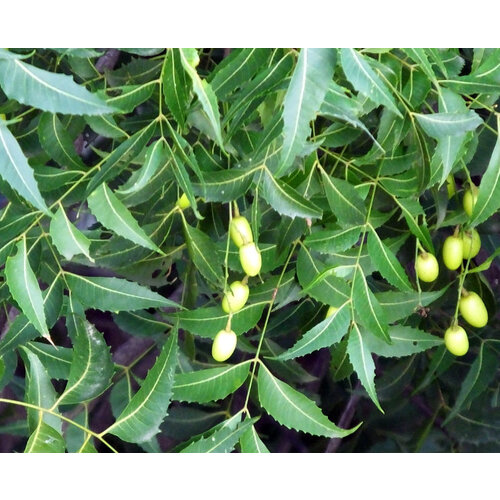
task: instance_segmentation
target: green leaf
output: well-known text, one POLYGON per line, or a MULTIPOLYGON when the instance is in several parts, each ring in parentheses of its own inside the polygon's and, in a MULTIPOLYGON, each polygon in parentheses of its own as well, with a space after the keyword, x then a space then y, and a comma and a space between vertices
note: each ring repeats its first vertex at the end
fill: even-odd
POLYGON ((271 172, 266 167, 262 187, 262 196, 276 211, 282 215, 286 215, 290 217, 319 218, 323 215, 320 208, 304 198, 295 190, 279 179, 274 178, 271 172))
POLYGON ((66 449, 66 446, 63 438, 59 432, 49 425, 42 421, 32 433, 27 443, 24 453, 64 453, 66 449))
POLYGON ((140 226, 127 208, 109 188, 104 182, 92 192, 88 198, 88 206, 92 213, 103 226, 113 231, 120 236, 146 248, 153 250, 163 255, 162 250, 151 240, 140 226))
POLYGON ((218 253, 216 244, 202 231, 197 228, 191 226, 184 221, 185 237, 190 256, 198 270, 208 281, 222 288, 223 278, 223 262, 218 253))
POLYGON ((180 54, 180 50, 176 48, 169 48, 167 52, 162 75, 163 77, 162 84, 164 98, 167 105, 174 117, 181 127, 184 126, 186 114, 189 102, 189 87, 186 79, 186 75, 181 63, 180 54))
POLYGON ((140 388, 114 423, 105 431, 115 435, 124 441, 139 443, 149 440, 159 432, 159 427, 166 415, 171 399, 175 368, 177 363, 177 331, 172 331, 153 367, 149 371, 140 388))
POLYGON ((366 390, 370 398, 381 412, 384 413, 381 407, 377 397, 374 380, 375 376, 375 365, 370 351, 366 341, 358 325, 354 323, 348 338, 347 352, 351 363, 360 381, 366 390))
POLYGON ((487 389, 491 381, 495 378, 499 364, 498 355, 484 343, 481 343, 479 353, 471 365, 467 375, 461 385, 460 390, 453 407, 443 423, 444 426, 451 420, 457 416, 464 407, 468 405, 476 398, 487 389))
POLYGON ((66 129, 58 118, 56 114, 45 112, 40 117, 38 128, 38 135, 43 149, 60 165, 71 169, 86 170, 87 168, 76 152, 71 138, 66 129))
POLYGON ((442 139, 448 136, 460 135, 468 131, 475 130, 483 121, 475 111, 471 110, 469 112, 463 113, 438 113, 422 114, 414 113, 417 120, 420 125, 428 135, 436 139, 442 139))
POLYGON ((210 368, 191 372, 179 373, 175 376, 175 383, 173 389, 172 400, 202 403, 219 400, 224 398, 236 391, 244 382, 248 376, 251 360, 239 364, 214 368, 210 368))
POLYGON ((114 119, 111 115, 104 115, 102 116, 84 116, 85 120, 92 130, 101 135, 108 138, 115 139, 121 139, 129 137, 127 133, 119 127, 114 119))
POLYGON ((265 445, 260 438, 256 431, 254 426, 252 425, 241 435, 240 440, 241 453, 269 453, 269 451, 265 445))
POLYGON ((54 346, 40 342, 29 342, 25 344, 25 348, 36 354, 39 359, 45 368, 48 374, 51 379, 57 379, 68 380, 73 354, 73 349, 60 346, 54 346))
MULTIPOLYGON (((472 212, 470 224, 476 226, 487 219, 500 208, 500 134, 498 134, 495 146, 484 174, 479 187, 478 196, 472 212)), ((497 117, 497 130, 500 131, 500 114, 497 117)))
POLYGON ((486 81, 484 78, 473 75, 465 75, 452 79, 440 80, 438 84, 443 85, 458 93, 468 95, 484 93, 491 93, 493 94, 500 93, 500 83, 486 81))
POLYGON ((37 278, 30 266, 28 256, 26 245, 26 237, 17 243, 17 252, 14 257, 9 257, 5 265, 5 274, 8 286, 13 298, 19 305, 22 311, 37 330, 43 336, 50 339, 50 336, 46 320, 43 304, 43 298, 42 293, 39 287, 37 278))
POLYGON ((364 202, 353 186, 349 182, 327 175, 325 171, 321 170, 324 182, 324 187, 330 208, 337 218, 340 224, 348 226, 365 224, 366 219, 366 210, 364 202))
POLYGON ((384 357, 402 357, 417 353, 443 344, 443 339, 409 326, 399 325, 390 326, 388 331, 392 342, 391 346, 385 342, 372 335, 366 335, 366 340, 368 347, 371 352, 384 357))
POLYGON ((359 239, 361 230, 361 226, 354 226, 346 229, 328 230, 320 230, 306 237, 303 243, 313 250, 323 253, 333 253, 342 252, 352 247, 359 239))
MULTIPOLYGON (((178 322, 178 327, 186 330, 193 334, 203 337, 210 338, 214 338, 217 333, 226 326, 228 316, 219 305, 214 307, 205 307, 187 311, 182 311, 171 316, 178 322)), ((247 332, 257 324, 261 317, 265 307, 270 302, 267 301, 249 304, 239 311, 233 314, 231 327, 237 335, 247 332)))
POLYGON ((46 214, 51 215, 41 194, 34 176, 34 173, 17 141, 5 124, 0 119, 0 175, 8 184, 13 189, 21 196, 34 206, 46 214))
POLYGON ((95 260, 89 254, 90 244, 90 240, 69 221, 62 206, 61 206, 52 219, 50 225, 50 235, 54 244, 59 252, 69 261, 75 254, 84 254, 92 263, 95 260))
POLYGON ((431 237, 426 223, 424 211, 418 200, 411 198, 394 198, 394 200, 401 209, 410 230, 420 241, 427 251, 435 254, 435 252, 431 237), (423 220, 418 217, 423 215, 423 220))
POLYGON ((260 403, 267 413, 281 424, 288 428, 319 436, 342 438, 354 432, 361 424, 351 429, 341 429, 331 422, 314 402, 285 383, 274 377, 262 363, 259 368, 258 379, 258 395, 260 403))
POLYGON ((329 48, 305 48, 300 51, 298 61, 285 96, 283 114, 283 147, 280 158, 280 163, 275 176, 280 177, 293 163, 295 158, 302 153, 307 139, 311 133, 310 122, 315 119, 328 89, 329 83, 332 79, 336 62, 336 50, 329 48))
POLYGON ((199 58, 196 49, 189 49, 181 48, 179 51, 181 62, 184 69, 189 76, 192 82, 194 91, 198 98, 203 110, 213 129, 218 144, 223 150, 223 142, 222 138, 219 111, 217 102, 217 98, 210 84, 206 81, 202 80, 195 69, 199 62, 199 58))
POLYGON ((65 277, 71 292, 78 301, 89 308, 98 309, 104 311, 131 311, 141 309, 146 309, 152 307, 179 307, 178 304, 136 283, 124 279, 109 277, 93 277, 81 276, 66 272, 65 277))
POLYGON ((390 284, 403 291, 412 289, 410 282, 402 266, 399 262, 395 255, 384 243, 380 238, 376 231, 370 225, 370 232, 368 238, 368 252, 377 269, 390 284))
POLYGON ((74 404, 88 401, 98 396, 109 386, 114 369, 109 349, 102 334, 90 323, 85 318, 84 308, 70 296, 68 302, 68 310, 66 316, 66 323, 69 335, 72 341, 74 352, 68 382, 64 391, 59 400, 59 404, 74 404))
POLYGON ((372 68, 368 62, 369 58, 367 58, 352 48, 343 48, 341 51, 341 64, 347 79, 351 82, 355 89, 363 94, 376 104, 385 106, 402 118, 400 111, 399 111, 392 95, 382 80, 372 68))
POLYGON ((0 85, 7 96, 23 104, 54 113, 61 113, 77 115, 94 115, 109 114, 116 111, 98 97, 90 92, 84 87, 75 83, 71 77, 63 74, 49 72, 26 63, 17 59, 0 59, 0 85))
POLYGON ((107 97, 105 98, 107 105, 122 113, 131 113, 140 104, 148 100, 151 96, 157 84, 156 80, 140 85, 131 85, 115 88, 112 91, 120 91, 119 95, 112 97, 107 97))
POLYGON ((391 342, 388 332, 388 323, 384 311, 378 302, 375 296, 368 286, 366 279, 360 266, 357 266, 354 275, 352 287, 352 297, 354 310, 361 324, 371 331, 374 335, 389 343, 391 342))
POLYGON ((294 346, 272 359, 283 360, 291 359, 308 354, 322 348, 330 346, 340 341, 347 331, 351 320, 351 314, 348 301, 331 315, 325 319, 308 331, 296 342, 294 346))

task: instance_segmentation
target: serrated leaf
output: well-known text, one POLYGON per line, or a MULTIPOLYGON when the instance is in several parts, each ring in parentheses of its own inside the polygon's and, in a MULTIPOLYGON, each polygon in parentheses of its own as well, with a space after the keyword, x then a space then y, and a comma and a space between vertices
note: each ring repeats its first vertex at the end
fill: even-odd
POLYGON ((177 332, 175 329, 170 335, 154 365, 149 371, 140 388, 112 426, 105 431, 113 434, 128 442, 139 443, 149 440, 160 431, 159 427, 166 415, 171 399, 175 368, 177 363, 177 332))
POLYGON ((112 97, 106 97, 105 100, 107 105, 122 113, 131 113, 140 104, 148 100, 151 96, 157 84, 156 80, 140 85, 130 85, 114 88, 113 91, 120 91, 119 95, 112 97))
POLYGON ((236 391, 244 382, 248 376, 251 360, 239 364, 176 374, 172 400, 202 403, 219 400, 224 398, 236 391))
POLYGON ((443 423, 444 426, 457 415, 465 406, 469 404, 483 392, 487 389, 490 382, 495 378, 499 363, 498 357, 497 353, 488 348, 486 343, 481 343, 481 347, 477 356, 471 365, 466 377, 461 384, 460 391, 453 407, 443 423))
POLYGON ((191 226, 185 222, 184 225, 186 241, 190 256, 198 270, 210 283, 221 286, 223 278, 223 270, 222 272, 223 262, 218 253, 216 244, 202 231, 197 228, 191 226))
POLYGON ((347 331, 351 320, 350 304, 347 302, 339 307, 335 312, 308 331, 296 342, 294 346, 273 359, 286 360, 291 359, 308 354, 322 348, 330 346, 340 341, 347 331))
POLYGON ((466 113, 448 113, 444 112, 440 113, 420 114, 416 113, 415 116, 420 125, 428 135, 436 139, 442 139, 448 136, 460 135, 468 131, 474 130, 483 122, 479 115, 472 110, 466 113))
POLYGON ((68 302, 68 310, 66 316, 66 323, 69 335, 72 341, 74 351, 68 382, 63 393, 59 399, 59 404, 75 404, 90 400, 98 396, 109 386, 114 370, 114 365, 112 361, 109 349, 102 334, 90 323, 85 318, 84 308, 70 296, 68 302))
POLYGON ((38 135, 43 149, 60 165, 71 169, 84 170, 87 168, 76 152, 70 136, 59 119, 56 114, 45 112, 40 116, 38 128, 38 135))
POLYGON ((163 254, 162 250, 153 242, 139 225, 136 220, 127 208, 109 188, 105 183, 103 183, 91 193, 87 200, 89 208, 98 221, 105 227, 113 231, 118 235, 146 248, 157 252, 163 254))
POLYGON ((199 62, 199 58, 196 49, 188 49, 180 48, 179 51, 181 62, 184 69, 189 76, 192 82, 194 91, 197 96, 199 101, 206 116, 214 131, 218 145, 223 149, 223 142, 222 138, 219 111, 217 102, 217 98, 211 86, 206 80, 202 80, 195 69, 199 62))
POLYGON ((321 169, 324 182, 324 187, 330 208, 337 218, 340 224, 349 226, 365 224, 366 219, 366 208, 363 200, 350 183, 341 179, 335 178, 328 175, 321 169))
POLYGON ((21 148, 15 138, 5 124, 0 119, 0 175, 7 184, 21 196, 34 206, 46 214, 51 216, 51 214, 39 190, 32 167, 29 164, 21 148))
POLYGON ((162 74, 163 78, 162 83, 163 95, 167 105, 174 117, 181 127, 184 127, 186 111, 189 103, 189 87, 186 79, 186 75, 181 62, 179 49, 175 48, 168 48, 162 74))
POLYGON ((24 453, 64 453, 66 449, 66 446, 63 438, 59 432, 45 422, 41 421, 39 425, 33 432, 28 440, 24 453))
POLYGON ((357 266, 354 275, 352 287, 352 293, 353 307, 359 321, 375 335, 388 343, 391 342, 388 332, 388 323, 384 311, 378 302, 374 294, 369 288, 361 267, 357 266))
POLYGON ((367 343, 370 352, 384 357, 402 357, 414 354, 443 344, 443 339, 413 327, 401 325, 395 325, 389 327, 388 331, 392 342, 391 346, 372 335, 367 335, 365 339, 367 343))
POLYGON ((121 139, 129 137, 127 133, 118 126, 114 118, 110 115, 105 115, 101 116, 85 116, 84 118, 87 123, 91 128, 95 132, 104 137, 115 139, 121 139))
POLYGON ((241 435, 240 440, 241 453, 270 453, 268 449, 262 441, 257 432, 254 426, 252 425, 241 435))
POLYGON ((376 231, 370 225, 370 231, 367 244, 369 254, 377 269, 390 284, 403 291, 412 289, 410 282, 402 266, 394 254, 384 243, 380 238, 376 231))
POLYGON ((262 196, 276 211, 282 215, 286 215, 290 217, 319 218, 322 216, 322 210, 314 204, 300 195, 300 194, 287 184, 279 179, 274 178, 271 172, 266 168, 264 174, 262 186, 262 196))
POLYGON ((94 115, 109 114, 116 111, 97 96, 89 91, 84 87, 75 83, 72 77, 63 74, 50 72, 31 65, 17 59, 0 59, 0 85, 7 96, 23 104, 54 113, 61 113, 77 115, 94 115))
POLYGON ((362 93, 376 104, 385 106, 402 118, 400 111, 399 111, 392 95, 385 84, 371 67, 368 62, 367 58, 352 48, 343 48, 341 51, 341 61, 342 67, 347 78, 352 84, 356 90, 362 93))
POLYGON ((5 274, 8 286, 12 296, 19 305, 22 311, 40 334, 45 337, 50 338, 43 305, 43 297, 36 276, 31 268, 29 263, 26 245, 26 239, 24 238, 16 244, 17 252, 13 257, 9 257, 5 265, 5 274))
MULTIPOLYGON (((217 333, 226 326, 228 315, 218 306, 213 307, 205 307, 187 311, 182 311, 172 316, 178 323, 179 328, 186 330, 193 334, 203 337, 210 338, 214 338, 217 333)), ((233 314, 231 326, 234 332, 238 335, 247 331, 255 326, 260 319, 265 306, 270 303, 266 301, 252 304, 249 304, 239 311, 233 314)))
POLYGON ((306 237, 303 243, 313 250, 323 253, 333 253, 342 252, 352 247, 359 239, 361 231, 361 226, 354 226, 346 229, 328 230, 324 230, 318 231, 306 237))
POLYGON ((50 224, 50 228, 49 232, 53 242, 57 249, 67 260, 71 260, 73 256, 80 253, 84 255, 92 262, 95 260, 89 254, 90 244, 90 240, 69 221, 62 206, 61 206, 52 219, 50 224))
POLYGON ((35 354, 36 354, 45 368, 48 374, 51 379, 59 379, 68 380, 73 355, 73 351, 71 348, 67 348, 60 346, 54 346, 40 342, 29 342, 24 345, 25 347, 35 354))
POLYGON ((292 164, 296 156, 301 154, 311 132, 310 123, 316 116, 320 108, 333 75, 336 62, 336 50, 329 48, 305 48, 300 51, 298 61, 285 96, 283 114, 283 147, 280 157, 280 163, 275 176, 280 177, 292 164))
POLYGON ((375 387, 375 365, 370 351, 358 325, 354 323, 348 338, 347 350, 351 364, 359 379, 371 399, 380 411, 384 413, 379 403, 375 387))
POLYGON ((70 273, 66 273, 65 278, 72 294, 74 295, 76 299, 88 308, 98 309, 104 311, 131 311, 141 309, 146 309, 152 307, 180 307, 177 303, 165 298, 157 293, 152 291, 148 288, 124 279, 109 277, 92 277, 82 276, 70 273))
POLYGON ((259 368, 258 379, 258 392, 259 402, 269 415, 286 427, 314 435, 341 438, 353 433, 362 424, 350 429, 341 429, 331 422, 314 402, 284 382, 274 377, 262 363, 259 368))
POLYGON ((490 82, 483 78, 472 75, 466 75, 458 77, 452 79, 440 80, 438 84, 443 85, 458 93, 469 95, 482 93, 493 94, 500 93, 500 83, 491 81, 490 82))
POLYGON ((431 237, 425 219, 422 220, 421 216, 425 217, 423 209, 418 200, 411 198, 394 198, 394 200, 401 209, 410 230, 420 241, 426 250, 434 254, 435 252, 431 237), (418 223, 416 219, 420 221, 418 223))
MULTIPOLYGON (((472 212, 470 224, 476 226, 488 218, 500 208, 500 135, 498 135, 496 142, 487 167, 480 184, 477 199, 472 212)), ((500 131, 500 114, 497 117, 497 130, 500 131)))

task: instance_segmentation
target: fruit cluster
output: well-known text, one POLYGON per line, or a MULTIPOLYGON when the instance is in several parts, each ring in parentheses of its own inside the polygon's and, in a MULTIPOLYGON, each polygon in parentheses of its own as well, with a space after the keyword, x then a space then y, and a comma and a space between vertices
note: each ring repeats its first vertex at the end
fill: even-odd
MULTIPOLYGON (((476 228, 464 229, 457 226, 453 234, 445 239, 442 250, 443 263, 449 270, 456 270, 462 265, 462 270, 459 288, 460 297, 458 303, 454 320, 452 324, 446 331, 444 337, 445 345, 450 352, 458 357, 468 353, 469 345, 467 334, 463 327, 459 326, 457 320, 458 310, 465 321, 476 328, 483 328, 488 323, 488 314, 484 302, 478 294, 472 291, 467 291, 463 286, 463 279, 467 270, 470 259, 476 257, 481 247, 481 240, 476 228), (464 259, 467 263, 464 271, 463 264, 464 259)), ((415 261, 415 269, 419 280, 426 282, 432 282, 439 276, 439 265, 435 256, 422 250, 415 261)), ((466 191, 463 198, 463 207, 468 216, 472 215, 474 207, 477 201, 478 188, 472 184, 466 191)))
POLYGON ((222 301, 222 307, 224 311, 229 314, 228 322, 226 328, 218 332, 214 339, 212 347, 212 356, 217 361, 222 362, 228 359, 233 353, 236 347, 237 340, 237 336, 231 328, 231 321, 232 315, 242 309, 245 305, 249 296, 249 288, 247 284, 248 278, 259 274, 262 264, 261 255, 254 241, 252 231, 249 223, 247 219, 241 215, 237 215, 231 220, 229 228, 230 237, 234 243, 239 249, 239 255, 240 263, 246 275, 241 281, 234 281, 229 285, 229 289, 225 294, 222 301))

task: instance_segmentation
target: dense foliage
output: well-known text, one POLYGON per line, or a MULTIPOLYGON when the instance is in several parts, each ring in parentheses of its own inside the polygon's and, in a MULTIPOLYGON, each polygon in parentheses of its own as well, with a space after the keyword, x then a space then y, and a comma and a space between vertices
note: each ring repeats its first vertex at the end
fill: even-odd
POLYGON ((0 450, 35 452, 168 452, 499 451, 500 417, 498 366, 498 237, 500 198, 500 145, 496 104, 500 94, 500 49, 270 49, 0 49, 0 267, 0 450))

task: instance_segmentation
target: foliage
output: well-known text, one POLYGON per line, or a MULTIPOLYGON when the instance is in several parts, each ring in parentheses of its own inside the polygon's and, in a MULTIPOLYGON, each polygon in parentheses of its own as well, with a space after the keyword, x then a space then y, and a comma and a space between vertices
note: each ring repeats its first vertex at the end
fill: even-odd
POLYGON ((500 94, 500 49, 175 49, 0 49, 0 291, 2 327, 0 341, 0 435, 9 436, 0 451, 53 452, 116 452, 449 451, 496 451, 500 450, 497 304, 500 189, 500 116, 495 110, 500 94), (442 246, 451 234, 459 238, 474 227, 480 239, 480 253, 459 260, 456 271, 443 266, 442 246), (474 327, 460 313, 458 301, 472 292, 485 306, 486 327, 474 327), (237 348, 224 364, 211 357, 212 339, 223 329, 237 334, 237 348), (458 322, 468 334, 469 351, 459 358, 446 351, 443 332, 458 322), (227 314, 220 304, 235 280, 249 286, 250 294, 242 309, 227 314), (419 281, 414 268, 418 254, 435 254, 440 268, 436 281, 419 281), (246 239, 253 252, 244 258, 228 229, 235 216, 249 221, 246 239), (478 197, 464 209, 463 195, 472 188, 478 197), (250 277, 242 270, 242 259, 252 260, 250 277))

